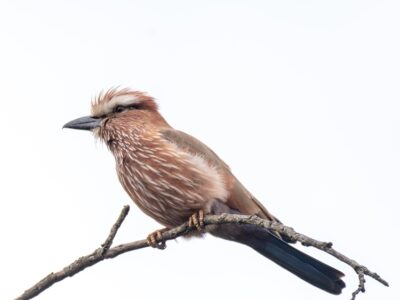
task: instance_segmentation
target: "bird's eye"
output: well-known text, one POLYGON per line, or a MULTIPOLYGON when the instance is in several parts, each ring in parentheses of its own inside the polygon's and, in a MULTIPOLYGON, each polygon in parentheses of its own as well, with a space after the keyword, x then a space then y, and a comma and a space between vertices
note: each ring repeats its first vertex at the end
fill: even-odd
POLYGON ((119 105, 115 107, 114 110, 115 113, 119 113, 125 110, 125 107, 121 105, 119 105))

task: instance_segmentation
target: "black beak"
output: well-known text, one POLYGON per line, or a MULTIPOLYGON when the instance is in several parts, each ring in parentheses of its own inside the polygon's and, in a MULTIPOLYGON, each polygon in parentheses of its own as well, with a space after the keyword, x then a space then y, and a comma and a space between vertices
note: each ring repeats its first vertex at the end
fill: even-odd
POLYGON ((63 126, 63 128, 67 128, 83 130, 92 130, 97 127, 101 126, 101 124, 102 118, 94 118, 89 116, 85 116, 71 121, 67 123, 63 126))

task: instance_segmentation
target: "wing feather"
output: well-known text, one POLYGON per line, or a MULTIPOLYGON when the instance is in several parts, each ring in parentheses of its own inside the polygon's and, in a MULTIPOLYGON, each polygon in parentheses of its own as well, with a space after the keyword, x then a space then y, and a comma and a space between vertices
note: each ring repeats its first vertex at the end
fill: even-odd
POLYGON ((161 133, 162 137, 169 142, 174 144, 180 149, 192 155, 198 155, 202 157, 210 164, 216 167, 218 171, 222 172, 229 194, 227 199, 219 199, 225 202, 228 206, 239 211, 244 214, 255 215, 270 220, 278 221, 240 182, 232 173, 228 165, 223 160, 219 158, 217 154, 203 143, 189 134, 173 129, 164 129, 161 133))

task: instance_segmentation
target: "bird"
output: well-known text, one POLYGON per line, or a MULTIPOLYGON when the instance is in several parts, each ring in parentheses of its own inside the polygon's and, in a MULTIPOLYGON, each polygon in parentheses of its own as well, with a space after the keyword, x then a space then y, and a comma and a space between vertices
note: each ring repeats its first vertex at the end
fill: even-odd
MULTIPOLYGON (((189 225, 204 231, 204 215, 226 213, 231 214, 254 215, 273 222, 281 222, 266 209, 260 201, 256 199, 234 175, 230 168, 214 151, 193 136, 173 128, 160 113, 155 99, 147 94, 127 87, 115 87, 100 93, 91 103, 91 114, 66 123, 63 128, 91 131, 95 137, 105 143, 115 158, 118 179, 129 196, 143 212, 164 226, 169 229, 189 221, 189 225)), ((290 238, 272 231, 249 224, 225 224, 221 225, 208 225, 206 231, 214 236, 243 244, 252 248, 264 256, 305 281, 331 294, 339 295, 345 286, 342 272, 293 247, 290 238)), ((147 241, 150 246, 156 247, 161 239, 161 231, 155 231, 149 235, 147 241)))

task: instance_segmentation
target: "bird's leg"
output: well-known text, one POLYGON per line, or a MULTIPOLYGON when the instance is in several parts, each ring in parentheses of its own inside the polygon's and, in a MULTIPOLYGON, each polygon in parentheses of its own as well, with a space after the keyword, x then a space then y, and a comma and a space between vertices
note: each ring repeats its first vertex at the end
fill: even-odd
POLYGON ((201 232, 205 225, 204 224, 204 211, 200 209, 200 210, 195 213, 189 217, 188 226, 191 227, 195 226, 201 232))
POLYGON ((165 228, 163 229, 157 230, 149 234, 146 240, 147 240, 148 245, 154 248, 159 248, 157 249, 163 250, 166 248, 166 244, 162 237, 162 233, 166 231, 167 229, 165 228))

